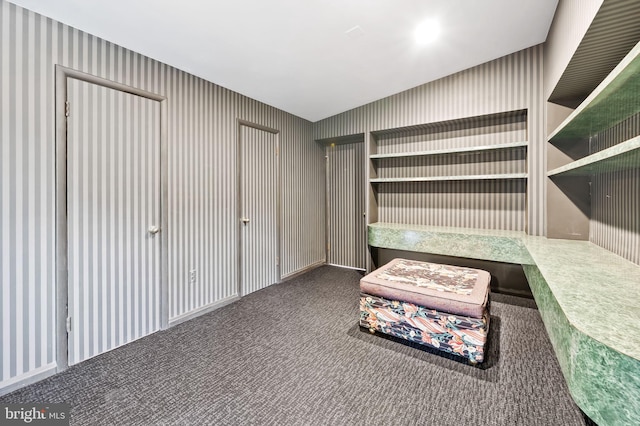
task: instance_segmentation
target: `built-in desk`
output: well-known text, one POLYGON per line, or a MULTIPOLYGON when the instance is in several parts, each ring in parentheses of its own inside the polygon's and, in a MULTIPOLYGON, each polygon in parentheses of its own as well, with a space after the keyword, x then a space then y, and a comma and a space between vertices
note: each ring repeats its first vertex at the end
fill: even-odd
POLYGON ((522 232, 453 228, 377 223, 368 226, 368 242, 373 247, 395 249, 520 264, 523 268, 572 396, 582 410, 600 425, 640 424, 640 267, 590 242, 551 239, 529 236, 522 232))

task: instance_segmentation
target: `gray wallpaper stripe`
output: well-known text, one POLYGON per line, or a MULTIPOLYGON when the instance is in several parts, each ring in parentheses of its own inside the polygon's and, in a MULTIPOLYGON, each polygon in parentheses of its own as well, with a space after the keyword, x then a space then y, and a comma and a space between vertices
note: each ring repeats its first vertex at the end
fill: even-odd
MULTIPOLYGON (((390 184, 378 185, 384 194, 379 201, 380 208, 378 220, 383 221, 393 218, 393 222, 437 224, 428 209, 449 211, 457 217, 455 226, 473 226, 478 223, 487 228, 515 230, 526 230, 533 235, 543 235, 545 231, 545 182, 546 156, 543 111, 542 46, 539 45, 383 99, 323 120, 314 124, 314 136, 316 140, 334 138, 350 134, 374 132, 381 135, 387 130, 511 111, 527 110, 526 126, 521 122, 513 131, 509 129, 497 137, 464 137, 464 130, 450 137, 434 136, 420 144, 418 140, 406 139, 407 146, 395 148, 408 151, 458 147, 478 144, 515 142, 522 138, 529 143, 526 160, 520 155, 513 163, 498 161, 498 170, 526 170, 529 174, 526 185, 520 182, 481 183, 484 201, 477 203, 478 221, 453 207, 456 199, 464 202, 465 195, 452 195, 473 193, 475 182, 459 184, 429 184, 409 185, 416 193, 440 191, 453 193, 449 196, 433 197, 427 200, 422 194, 413 199, 405 194, 392 195, 390 184), (492 215, 490 208, 494 205, 501 205, 503 209, 514 209, 508 215, 506 210, 492 215), (506 194, 513 194, 513 199, 507 202, 503 200, 506 194), (401 205, 386 204, 397 202, 401 205)), ((378 153, 389 152, 384 138, 377 136, 378 142, 383 141, 378 153)), ((429 169, 430 164, 425 162, 438 160, 421 160, 417 168, 429 169)), ((506 153, 497 153, 497 161, 506 153)), ((446 168, 438 172, 449 173, 446 168)), ((391 160, 400 163, 407 160, 391 160)))
POLYGON ((160 226, 160 107, 158 102, 72 79, 69 83, 70 116, 68 122, 67 154, 67 177, 69 316, 73 319, 69 342, 69 364, 74 364, 160 329, 160 235, 151 236, 146 232, 150 225, 160 226))
MULTIPOLYGON (((640 38, 640 3, 636 0, 605 0, 595 16, 583 38, 576 38, 579 44, 549 97, 549 101, 574 108, 587 97, 636 44, 640 38)), ((585 7, 588 12, 584 18, 593 17, 589 3, 583 0, 579 10, 582 15, 585 7)), ((570 18, 573 24, 580 23, 581 15, 576 15, 574 11, 570 18)))
POLYGON ((2 311, 0 330, 3 341, 0 362, 2 379, 43 368, 54 362, 54 351, 48 337, 54 332, 55 323, 51 321, 55 311, 54 284, 54 242, 52 238, 54 226, 52 191, 46 190, 53 181, 54 165, 48 160, 54 156, 53 144, 42 147, 38 141, 54 126, 50 112, 53 106, 52 86, 47 90, 47 74, 42 70, 49 62, 46 57, 36 54, 36 45, 46 37, 46 23, 33 13, 18 20, 15 6, 3 2, 0 6, 0 137, 0 277, 2 288, 0 304, 2 311), (50 101, 48 107, 40 100, 50 101), (14 81, 10 76, 22 76, 14 81), (34 125, 32 120, 38 120, 39 125, 34 125))
POLYGON ((54 65, 58 64, 166 96, 168 116, 168 237, 169 317, 174 319, 237 294, 237 180, 235 168, 238 118, 279 129, 282 157, 282 275, 287 276, 325 259, 324 178, 324 150, 313 141, 311 123, 47 18, 0 0, 0 276, 2 287, 0 294, 2 347, 0 354, 0 388, 55 364, 55 180, 54 65), (196 285, 188 285, 189 266, 197 264, 198 274, 196 285))
MULTIPOLYGON (((636 170, 631 170, 593 175, 591 186, 591 214, 589 240, 594 243, 611 251, 639 265, 640 263, 640 161, 637 156, 626 160, 627 165, 636 170)), ((589 140, 583 142, 589 146, 588 152, 593 153, 601 151, 633 138, 640 134, 640 114, 634 114, 612 127, 592 136, 589 140)), ((627 102, 638 102, 639 94, 631 98, 627 102)))
POLYGON ((327 145, 327 184, 328 201, 327 205, 328 247, 327 263, 361 269, 366 269, 366 219, 363 214, 365 210, 365 200, 366 178, 364 169, 365 163, 365 148, 363 142, 344 144, 327 145))
POLYGON ((548 99, 560 80, 595 16, 603 3, 603 0, 561 0, 558 4, 545 46, 544 59, 544 100, 548 99))
POLYGON ((503 181, 466 181, 415 183, 394 183, 379 185, 378 201, 380 206, 378 212, 380 222, 399 223, 407 223, 421 225, 479 228, 486 229, 507 229, 521 231, 525 230, 526 210, 526 182, 522 180, 507 180, 503 181))
POLYGON ((590 241, 635 263, 640 265, 640 170, 637 166, 636 169, 604 174, 600 174, 593 176, 591 199, 590 241))
POLYGON ((277 216, 278 204, 278 158, 276 151, 278 144, 278 135, 248 126, 240 125, 240 134, 241 204, 240 213, 243 218, 249 219, 248 223, 240 224, 241 242, 241 290, 243 296, 278 282, 278 270, 277 261, 279 244, 278 239, 278 220, 277 216))

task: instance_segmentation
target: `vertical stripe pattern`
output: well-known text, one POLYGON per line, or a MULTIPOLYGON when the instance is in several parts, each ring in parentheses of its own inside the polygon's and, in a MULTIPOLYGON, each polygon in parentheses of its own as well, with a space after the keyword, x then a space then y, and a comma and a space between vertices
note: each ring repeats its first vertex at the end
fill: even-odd
POLYGON ((361 269, 366 269, 366 249, 367 245, 366 236, 365 200, 366 178, 364 169, 365 163, 365 151, 363 142, 343 144, 335 144, 327 146, 327 230, 328 234, 327 243, 328 247, 327 262, 331 264, 361 269))
POLYGON ((494 181, 479 180, 473 181, 387 183, 378 185, 379 222, 404 223, 434 226, 444 226, 485 229, 503 229, 523 231, 525 227, 526 207, 526 183, 522 180, 500 180, 494 181))
MULTIPOLYGON (((174 319, 237 294, 239 275, 237 265, 238 252, 236 151, 238 118, 280 129, 282 178, 282 247, 281 272, 283 277, 324 260, 325 222, 325 174, 324 149, 314 142, 311 123, 100 39, 19 7, 4 0, 0 0, 0 285, 2 350, 0 354, 0 388, 56 363, 55 306, 56 270, 55 209, 55 119, 54 114, 55 84, 54 71, 57 64, 165 96, 167 100, 168 157, 167 181, 168 245, 169 318, 174 319), (195 284, 190 284, 189 275, 192 268, 197 269, 195 284)), ((117 327, 108 331, 107 342, 113 342, 125 333, 135 333, 117 327)), ((117 315, 116 306, 108 306, 100 316, 117 315)), ((146 306, 143 317, 150 315, 155 306, 146 306)), ((116 298, 125 296, 110 288, 116 298)), ((130 302, 139 304, 143 294, 130 302)), ((143 326, 142 316, 137 326, 143 326)))
POLYGON ((590 241, 635 263, 640 265, 640 163, 635 170, 630 170, 594 175, 591 190, 591 202, 590 241))
POLYGON ((278 223, 277 215, 278 193, 278 179, 277 134, 247 126, 241 124, 240 137, 241 197, 241 217, 247 221, 240 225, 241 241, 241 293, 245 295, 278 282, 278 223))
POLYGON ((159 302, 160 286, 160 236, 147 233, 148 226, 160 226, 160 107, 158 102, 69 78, 68 100, 70 105, 67 132, 67 186, 69 315, 72 323, 69 339, 69 365, 74 364, 158 330, 160 326, 159 302))
MULTIPOLYGON (((637 155, 624 161, 630 170, 597 174, 592 176, 591 189, 591 214, 589 240, 594 243, 611 251, 635 263, 640 264, 640 160, 637 155)), ((640 112, 627 118, 583 142, 588 145, 590 155, 611 147, 640 135, 640 112)), ((637 92, 627 98, 625 102, 632 102, 637 104, 640 100, 640 96, 637 92)))
POLYGON ((53 101, 54 97, 52 56, 42 54, 42 49, 53 51, 52 22, 3 1, 0 5, 0 287, 0 331, 2 342, 0 354, 0 380, 4 381, 32 371, 43 369, 55 362, 55 219, 54 176, 55 166, 53 101))
MULTIPOLYGON (((520 141, 528 143, 527 150, 497 151, 493 154, 486 154, 476 162, 448 163, 437 164, 445 158, 382 160, 392 167, 381 167, 381 161, 375 159, 378 177, 386 177, 430 173, 446 176, 458 172, 471 172, 475 170, 526 171, 528 175, 527 181, 503 181, 397 185, 393 184, 378 185, 378 221, 388 221, 437 225, 451 222, 456 226, 514 230, 524 230, 533 235, 543 235, 545 231, 545 197, 546 143, 543 112, 543 47, 539 45, 417 87, 326 119, 314 124, 314 137, 318 140, 360 133, 374 133, 376 148, 369 147, 368 154, 469 147, 520 141), (390 129, 399 129, 411 126, 423 126, 428 128, 429 124, 475 117, 526 109, 526 122, 496 124, 500 130, 497 134, 473 134, 475 130, 461 129, 457 121, 442 134, 434 133, 425 138, 407 135, 404 139, 389 135, 390 129), (448 212, 458 219, 432 221, 439 212, 448 212), (481 194, 477 200, 465 199, 477 189, 481 194), (471 212, 467 208, 463 211, 461 205, 473 204, 471 212)), ((371 218, 376 217, 376 212, 369 212, 371 218)))
MULTIPOLYGON (((603 0, 562 0, 558 4, 552 25, 549 31, 545 47, 544 66, 545 82, 544 99, 548 99, 557 85, 584 37, 598 11, 603 4, 603 0)), ((607 37, 616 36, 611 34, 607 37)))

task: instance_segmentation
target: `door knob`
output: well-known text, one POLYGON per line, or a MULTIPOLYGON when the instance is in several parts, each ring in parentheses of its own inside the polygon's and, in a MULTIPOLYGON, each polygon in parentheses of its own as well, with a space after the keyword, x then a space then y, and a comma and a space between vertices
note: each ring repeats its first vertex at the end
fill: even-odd
POLYGON ((242 219, 241 217, 241 221, 245 224, 249 223, 250 221, 250 219, 248 218, 243 217, 242 219))
POLYGON ((157 234, 160 230, 160 228, 158 226, 152 225, 150 227, 149 225, 148 232, 152 235, 153 235, 157 234))

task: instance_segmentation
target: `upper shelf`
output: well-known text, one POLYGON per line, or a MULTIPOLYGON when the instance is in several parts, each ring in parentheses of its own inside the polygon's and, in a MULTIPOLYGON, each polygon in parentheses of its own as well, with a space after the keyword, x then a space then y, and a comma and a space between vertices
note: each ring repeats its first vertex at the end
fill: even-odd
POLYGON ((456 154, 476 153, 480 152, 523 147, 527 147, 529 143, 525 141, 523 142, 519 142, 491 145, 479 146, 475 147, 457 148, 424 151, 400 153, 376 154, 370 156, 371 159, 382 159, 408 157, 429 156, 437 155, 456 154))
POLYGON ((383 137, 387 136, 408 134, 419 135, 426 135, 454 129, 458 130, 497 125, 497 124, 518 123, 527 121, 527 109, 515 110, 483 115, 465 117, 454 119, 395 128, 375 130, 370 133, 375 137, 383 137))
POLYGON ((567 140, 585 139, 606 129, 639 112, 640 111, 640 42, 629 53, 580 105, 571 113, 549 137, 550 143, 558 143, 567 140))
POLYGON ((499 174, 477 175, 446 176, 417 177, 399 178, 378 178, 370 179, 370 183, 383 183, 406 182, 424 182, 447 181, 479 180, 499 180, 522 179, 527 179, 527 173, 511 173, 509 174, 499 174))
POLYGON ((567 176, 580 176, 639 168, 640 166, 640 135, 634 138, 588 156, 548 172, 548 176, 566 175, 567 176))

